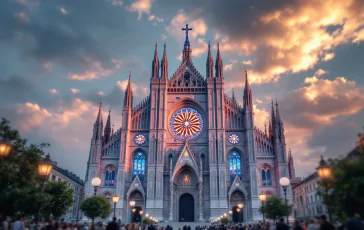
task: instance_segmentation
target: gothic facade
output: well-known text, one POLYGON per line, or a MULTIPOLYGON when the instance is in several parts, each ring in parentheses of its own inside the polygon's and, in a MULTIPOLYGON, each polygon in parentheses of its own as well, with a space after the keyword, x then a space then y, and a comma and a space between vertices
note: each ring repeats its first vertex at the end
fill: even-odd
MULTIPOLYGON (((172 221, 205 221, 213 219, 233 210, 235 215, 237 204, 243 204, 241 221, 250 221, 263 220, 258 210, 261 204, 258 197, 260 193, 283 195, 283 191, 278 181, 282 177, 295 178, 292 155, 287 156, 284 129, 277 103, 274 108, 273 101, 268 130, 261 131, 254 126, 253 96, 246 73, 243 106, 238 103, 233 93, 231 98, 225 94, 222 56, 218 44, 215 64, 209 46, 206 65, 206 77, 202 76, 192 64, 192 51, 188 38, 188 27, 183 52, 182 63, 172 75, 168 75, 168 62, 165 44, 161 61, 159 61, 157 44, 155 50, 150 81, 150 95, 134 107, 133 102, 132 81, 130 73, 122 111, 122 127, 114 132, 111 126, 110 111, 105 128, 103 124, 101 102, 93 132, 85 182, 85 196, 92 196, 94 189, 90 181, 97 176, 102 182, 97 193, 108 198, 115 194, 119 195, 120 199, 116 207, 116 216, 126 223, 139 217, 139 209, 159 220, 172 221), (134 213, 128 203, 135 200, 134 213)), ((291 191, 289 187, 287 197, 291 200, 291 191)))

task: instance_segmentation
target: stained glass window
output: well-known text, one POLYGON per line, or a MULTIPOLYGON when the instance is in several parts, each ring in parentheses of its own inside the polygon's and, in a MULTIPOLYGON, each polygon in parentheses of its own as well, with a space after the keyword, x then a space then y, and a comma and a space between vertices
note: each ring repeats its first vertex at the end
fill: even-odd
POLYGON ((180 139, 184 140, 187 139, 193 139, 199 136, 201 133, 203 129, 203 120, 202 116, 196 109, 190 108, 182 108, 178 110, 172 115, 170 122, 170 127, 174 135, 180 139))
POLYGON ((134 156, 134 161, 133 176, 134 178, 137 174, 140 180, 144 180, 145 168, 145 154, 142 152, 137 152, 134 156))
POLYGON ((107 169, 105 173, 105 179, 104 186, 115 186, 115 170, 112 170, 112 171, 109 169, 107 169))
POLYGON ((231 182, 233 180, 236 175, 239 175, 237 176, 241 177, 241 165, 240 156, 238 152, 233 151, 233 152, 230 153, 229 160, 230 178, 231 182))
POLYGON ((268 186, 272 185, 271 178, 271 171, 268 167, 264 167, 261 172, 262 174, 262 185, 264 186, 268 186))

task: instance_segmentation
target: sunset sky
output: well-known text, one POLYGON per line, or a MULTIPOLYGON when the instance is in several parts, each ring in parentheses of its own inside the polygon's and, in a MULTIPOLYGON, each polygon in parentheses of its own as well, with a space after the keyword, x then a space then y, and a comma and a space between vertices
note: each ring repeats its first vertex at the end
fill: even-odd
POLYGON ((135 0, 2 0, 0 6, 0 117, 4 117, 32 143, 48 142, 52 145, 47 151, 59 166, 70 170, 84 178, 93 127, 100 99, 103 99, 104 125, 106 121, 107 111, 111 108, 112 122, 117 130, 121 124, 121 111, 129 70, 131 70, 135 105, 149 94, 149 82, 155 43, 159 42, 158 51, 162 55, 164 41, 166 40, 170 77, 180 64, 185 34, 181 29, 187 23, 194 29, 190 33, 193 62, 201 74, 205 76, 208 41, 212 43, 214 60, 216 56, 216 45, 219 41, 224 65, 225 91, 230 96, 233 87, 236 96, 241 104, 245 77, 244 70, 248 71, 252 88, 255 107, 255 125, 263 130, 270 110, 270 100, 277 98, 286 133, 287 150, 291 148, 295 163, 296 175, 306 177, 318 165, 319 156, 332 157, 344 155, 353 148, 357 133, 363 131, 364 119, 364 0, 319 1, 315 0, 274 0, 264 1, 234 0, 230 1, 212 0, 135 0))

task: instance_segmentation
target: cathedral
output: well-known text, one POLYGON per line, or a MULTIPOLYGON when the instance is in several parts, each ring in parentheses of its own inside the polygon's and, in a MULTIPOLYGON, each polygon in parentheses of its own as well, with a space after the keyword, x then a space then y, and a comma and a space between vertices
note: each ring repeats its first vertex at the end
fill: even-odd
MULTIPOLYGON (((122 110, 122 127, 115 132, 111 126, 111 117, 109 112, 105 127, 103 123, 101 103, 93 130, 85 181, 85 197, 93 196, 94 188, 91 182, 94 177, 102 179, 96 194, 104 196, 112 202, 112 195, 118 195, 120 199, 116 205, 116 217, 125 222, 140 221, 146 214, 160 221, 205 222, 230 213, 234 221, 247 222, 261 220, 259 194, 274 195, 284 197, 284 192, 279 183, 281 177, 296 178, 291 152, 287 154, 284 130, 277 103, 272 105, 268 129, 261 130, 254 126, 253 95, 246 72, 242 106, 238 103, 233 92, 231 97, 225 94, 222 56, 218 44, 215 64, 212 56, 209 43, 206 64, 206 77, 194 67, 188 33, 190 29, 187 24, 185 29, 186 37, 182 53, 182 62, 173 74, 169 76, 167 53, 165 43, 161 61, 159 61, 158 48, 156 43, 152 66, 149 95, 137 105, 133 104, 132 78, 130 73, 122 110)), ((290 185, 287 190, 287 198, 291 203, 291 190, 290 185)))

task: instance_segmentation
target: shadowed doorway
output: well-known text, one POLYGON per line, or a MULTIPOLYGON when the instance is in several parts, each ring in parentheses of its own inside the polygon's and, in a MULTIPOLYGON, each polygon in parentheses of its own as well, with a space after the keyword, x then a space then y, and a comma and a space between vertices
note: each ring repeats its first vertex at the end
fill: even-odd
POLYGON ((186 193, 182 195, 179 200, 179 221, 182 222, 194 222, 194 199, 192 195, 186 193))

